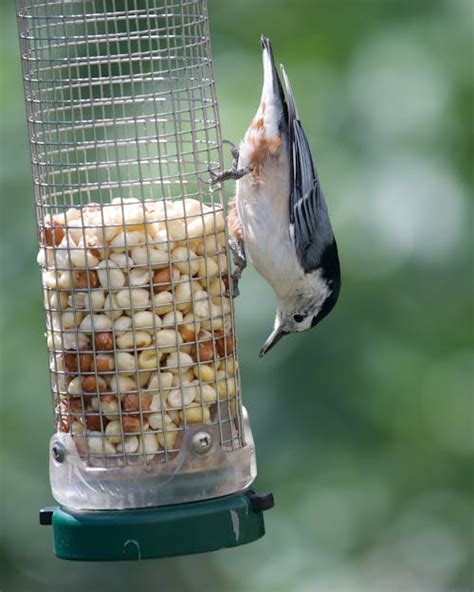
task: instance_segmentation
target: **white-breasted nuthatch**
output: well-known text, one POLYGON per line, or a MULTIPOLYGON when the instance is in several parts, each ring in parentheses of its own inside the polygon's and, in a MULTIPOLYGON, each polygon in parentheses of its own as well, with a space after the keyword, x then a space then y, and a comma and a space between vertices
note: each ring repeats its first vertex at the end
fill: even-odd
POLYGON ((301 124, 290 82, 283 66, 281 68, 287 101, 276 69, 269 39, 262 37, 264 80, 260 104, 256 114, 242 141, 238 152, 234 149, 234 169, 215 178, 218 182, 230 178, 238 179, 236 197, 229 212, 229 229, 233 239, 238 278, 246 263, 246 251, 255 268, 271 285, 277 296, 277 308, 274 329, 263 346, 259 356, 264 355, 285 335, 306 330, 318 324, 333 308, 338 298, 341 284, 338 252, 325 201, 306 135, 301 124))

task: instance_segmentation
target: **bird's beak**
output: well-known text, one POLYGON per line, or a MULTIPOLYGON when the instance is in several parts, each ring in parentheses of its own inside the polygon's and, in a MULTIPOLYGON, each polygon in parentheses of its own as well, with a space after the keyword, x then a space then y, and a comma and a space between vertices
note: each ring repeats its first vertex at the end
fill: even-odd
POLYGON ((276 345, 281 338, 288 334, 288 332, 283 330, 279 327, 276 327, 270 335, 264 344, 260 352, 259 357, 262 357, 276 345))

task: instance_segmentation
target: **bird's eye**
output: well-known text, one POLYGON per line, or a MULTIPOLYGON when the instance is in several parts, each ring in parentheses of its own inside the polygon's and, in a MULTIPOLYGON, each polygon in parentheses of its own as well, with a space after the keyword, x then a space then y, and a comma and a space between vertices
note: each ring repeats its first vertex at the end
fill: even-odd
POLYGON ((293 319, 296 323, 300 323, 306 318, 303 315, 299 314, 295 314, 294 316, 293 314, 293 319))

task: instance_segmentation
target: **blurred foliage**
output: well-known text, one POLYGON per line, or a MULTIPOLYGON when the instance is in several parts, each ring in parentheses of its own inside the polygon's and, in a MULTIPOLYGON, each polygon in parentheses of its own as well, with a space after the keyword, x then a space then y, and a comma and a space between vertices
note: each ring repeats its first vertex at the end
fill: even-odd
POLYGON ((215 70, 224 136, 236 140, 242 136, 259 100, 261 79, 260 32, 271 37, 277 59, 284 61, 294 86, 304 124, 313 146, 339 244, 343 270, 343 289, 338 307, 317 330, 283 340, 263 361, 256 356, 273 323, 272 292, 252 270, 246 274, 237 306, 244 397, 252 420, 259 461, 258 488, 275 492, 276 508, 266 515, 267 535, 260 541, 247 547, 200 556, 115 565, 66 563, 52 557, 50 529, 38 526, 37 509, 52 502, 48 482, 47 446, 52 426, 39 278, 35 265, 36 241, 27 137, 13 1, 0 3, 1 191, 1 282, 2 376, 0 424, 1 447, 0 582, 1 592, 154 590, 188 592, 313 592, 446 592, 472 589, 470 554, 473 545, 470 466, 472 418, 472 182, 472 0, 365 1, 351 0, 209 0, 215 70))

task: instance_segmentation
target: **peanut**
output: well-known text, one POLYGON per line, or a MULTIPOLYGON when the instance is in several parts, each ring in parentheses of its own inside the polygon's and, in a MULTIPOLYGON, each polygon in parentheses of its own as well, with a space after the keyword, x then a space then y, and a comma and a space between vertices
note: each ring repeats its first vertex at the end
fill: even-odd
POLYGON ((121 308, 140 308, 149 306, 150 296, 149 291, 143 288, 126 288, 121 290, 116 293, 115 298, 117 305, 121 308))
POLYGON ((179 416, 183 424, 206 423, 210 421, 210 412, 209 407, 192 406, 184 409, 184 411, 179 411, 179 416))
POLYGON ((150 427, 154 430, 162 430, 164 425, 165 429, 172 423, 170 416, 165 413, 157 412, 149 415, 148 420, 150 427))
POLYGON ((149 265, 153 269, 167 268, 169 262, 169 256, 166 251, 155 248, 137 246, 131 250, 131 257, 135 265, 149 265))
POLYGON ((122 315, 124 311, 120 310, 114 296, 110 292, 104 300, 103 311, 105 315, 109 316, 112 320, 117 321, 122 315))
POLYGON ((104 314, 87 314, 83 319, 80 324, 80 329, 83 331, 88 333, 99 332, 99 333, 110 330, 112 327, 112 322, 110 318, 104 314))
POLYGON ((203 382, 210 382, 214 380, 216 375, 215 371, 213 367, 208 365, 201 364, 194 366, 193 370, 195 377, 203 382))
POLYGON ((152 370, 158 368, 160 360, 163 354, 159 351, 153 349, 151 350, 145 350, 140 353, 138 359, 138 366, 142 369, 152 370))
POLYGON ((159 315, 163 315, 173 310, 173 295, 168 291, 164 291, 156 294, 153 299, 152 311, 154 308, 154 312, 159 315))
POLYGON ((224 332, 220 330, 215 330, 214 334, 216 341, 216 347, 217 351, 222 358, 233 353, 233 340, 231 335, 224 336, 224 332))
POLYGON ((143 310, 145 311, 140 311, 134 314, 132 319, 133 321, 132 323, 135 329, 142 329, 151 332, 158 330, 162 325, 162 319, 157 315, 148 310, 143 310))
POLYGON ((178 247, 173 250, 171 254, 172 260, 177 269, 183 274, 188 274, 192 276, 196 275, 198 271, 199 267, 199 262, 196 253, 190 249, 186 247, 178 247))
POLYGON ((137 390, 136 383, 134 379, 129 376, 125 375, 120 375, 117 377, 114 375, 109 378, 110 389, 114 392, 121 393, 119 394, 133 392, 137 390))
POLYGON ((177 427, 174 423, 170 423, 165 426, 165 430, 161 431, 156 434, 156 438, 159 444, 163 449, 170 450, 175 447, 176 441, 178 434, 177 427))
POLYGON ((110 420, 114 420, 118 418, 119 405, 117 397, 113 395, 107 395, 101 397, 100 404, 100 409, 103 414, 110 420))
POLYGON ((169 405, 173 408, 178 408, 190 405, 194 400, 196 396, 196 387, 193 385, 187 385, 179 389, 175 389, 170 391, 168 395, 168 401, 169 405))
POLYGON ((99 263, 97 270, 98 282, 99 280, 101 286, 108 290, 111 289, 121 289, 125 284, 126 278, 124 273, 114 261, 105 259, 99 263))
POLYGON ((91 375, 83 378, 82 381, 82 389, 87 392, 91 393, 92 392, 104 392, 107 387, 105 380, 101 377, 96 377, 91 375))
POLYGON ((138 231, 133 231, 128 232, 122 232, 114 237, 116 238, 111 241, 110 245, 113 250, 118 253, 122 253, 135 247, 145 244, 145 233, 138 231))
POLYGON ((181 335, 173 330, 163 329, 156 333, 155 341, 156 345, 162 353, 169 353, 176 349, 176 348, 182 341, 181 335))
POLYGON ((87 437, 87 443, 89 454, 93 456, 98 456, 115 454, 116 450, 114 445, 109 442, 99 431, 92 431, 87 437))
POLYGON ((195 402, 202 402, 206 405, 214 404, 217 400, 217 393, 215 389, 211 385, 207 384, 203 384, 196 387, 196 393, 195 402))
POLYGON ((179 332, 183 340, 183 341, 187 342, 194 341, 195 339, 195 333, 193 329, 190 329, 188 325, 181 325, 178 329, 179 332))
POLYGON ((218 396, 220 401, 221 400, 229 399, 235 396, 236 390, 236 381, 235 377, 231 377, 227 378, 225 372, 219 371, 216 378, 217 382, 215 383, 218 396))
POLYGON ((95 357, 95 368, 98 373, 105 373, 114 370, 114 358, 111 356, 103 355, 99 355, 95 357))
POLYGON ((78 368, 77 369, 78 364, 77 355, 76 353, 65 353, 64 356, 64 365, 66 370, 71 373, 76 373, 78 368))
POLYGON ((75 377, 69 382, 68 386, 67 391, 69 395, 74 396, 80 396, 82 393, 81 379, 79 377, 75 377))
POLYGON ((172 385, 174 387, 180 387, 180 386, 192 383, 195 379, 192 369, 189 366, 187 370, 183 368, 180 373, 173 374, 173 378, 172 385))
POLYGON ((207 257, 209 258, 201 258, 199 261, 198 273, 197 274, 202 283, 206 284, 207 278, 213 277, 217 276, 219 270, 216 262, 213 258, 207 257))
POLYGON ((97 272, 92 270, 93 271, 78 271, 73 273, 73 284, 74 288, 81 289, 93 289, 99 287, 99 281, 98 277, 97 272))
POLYGON ((46 225, 40 232, 40 244, 48 246, 58 246, 62 241, 64 237, 65 233, 65 229, 60 223, 53 220, 52 223, 46 225))
POLYGON ((90 372, 92 369, 92 367, 94 359, 93 355, 89 353, 81 353, 79 356, 79 372, 90 372))
MULTIPOLYGON (((116 335, 123 333, 131 329, 133 325, 133 321, 131 317, 125 316, 121 316, 115 320, 113 326, 116 335)), ((136 313, 139 314, 141 313, 136 313)))
POLYGON ((174 374, 181 374, 188 367, 193 365, 194 361, 190 355, 180 351, 178 352, 171 352, 168 356, 166 361, 166 365, 169 371, 174 374))
POLYGON ((74 435, 80 434, 84 432, 84 427, 82 423, 78 421, 75 421, 71 423, 70 429, 70 433, 74 435))
POLYGON ((152 395, 143 395, 139 397, 138 394, 132 393, 128 393, 124 398, 122 402, 123 410, 126 412, 136 412, 140 410, 140 404, 143 411, 149 411, 152 400, 152 395))
MULTIPOLYGON (((99 413, 95 412, 86 412, 85 417, 86 422, 86 426, 88 430, 97 431, 101 431, 101 417, 99 413)), ((107 425, 107 420, 103 417, 104 425, 107 425)))
POLYGON ((172 386, 173 376, 172 372, 162 372, 158 373, 154 373, 151 377, 149 381, 147 386, 148 390, 153 392, 156 391, 168 389, 172 386))
POLYGON ((186 230, 184 224, 183 224, 177 220, 168 220, 165 224, 167 233, 170 239, 176 241, 181 241, 185 240, 186 236, 186 230))
POLYGON ((109 422, 105 430, 105 433, 108 438, 108 441, 113 444, 117 444, 122 442, 123 433, 122 426, 119 420, 114 420, 109 422))
POLYGON ((116 361, 118 370, 123 372, 134 373, 136 369, 136 363, 135 356, 127 352, 117 352, 115 356, 116 361))
POLYGON ((124 452, 128 454, 134 454, 138 449, 139 441, 137 436, 126 436, 124 439, 124 444, 118 443, 116 447, 118 452, 124 452))
POLYGON ((97 258, 90 249, 83 248, 75 248, 70 250, 70 258, 71 264, 75 267, 81 268, 85 267, 92 268, 98 265, 100 257, 100 252, 95 250, 98 254, 97 258))
POLYGON ((171 311, 167 313, 163 316, 162 323, 164 327, 168 326, 172 326, 173 327, 178 324, 182 322, 183 322, 183 314, 178 310, 174 311, 171 311))
POLYGON ((152 341, 152 337, 148 332, 142 331, 128 331, 117 337, 116 341, 118 348, 127 350, 141 349, 150 345, 152 341))
POLYGON ((139 440, 138 452, 146 452, 146 460, 152 460, 155 454, 159 449, 158 442, 154 434, 144 434, 139 440))
POLYGON ((173 265, 171 265, 171 274, 169 268, 165 268, 155 271, 152 283, 154 292, 157 293, 164 291, 168 291, 171 289, 172 285, 171 281, 176 282, 179 278, 179 270, 173 265))
POLYGON ((146 386, 150 378, 151 372, 151 371, 146 370, 142 369, 138 369, 138 385, 142 388, 146 386))
POLYGON ((146 268, 136 268, 130 270, 128 274, 129 285, 135 287, 148 285, 150 282, 150 271, 146 268))
POLYGON ((199 362, 206 362, 212 360, 215 356, 214 349, 212 341, 212 336, 208 333, 204 331, 200 331, 198 335, 198 339, 197 343, 193 346, 192 355, 195 360, 199 362))
POLYGON ((61 317, 61 321, 60 326, 61 324, 63 330, 73 329, 77 327, 81 322, 83 318, 83 313, 79 311, 67 311, 62 313, 61 317))
POLYGON ((95 346, 97 350, 104 351, 109 351, 114 349, 113 334, 106 332, 96 333, 95 340, 95 346))
POLYGON ((183 281, 178 283, 176 287, 175 292, 176 308, 183 312, 188 312, 192 305, 192 284, 188 281, 183 281))
POLYGON ((128 433, 139 432, 140 432, 141 425, 139 417, 133 416, 123 416, 122 419, 122 423, 124 431, 128 433))

